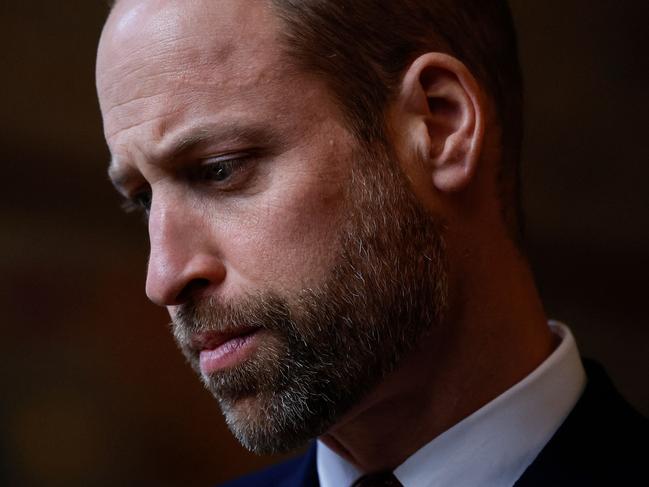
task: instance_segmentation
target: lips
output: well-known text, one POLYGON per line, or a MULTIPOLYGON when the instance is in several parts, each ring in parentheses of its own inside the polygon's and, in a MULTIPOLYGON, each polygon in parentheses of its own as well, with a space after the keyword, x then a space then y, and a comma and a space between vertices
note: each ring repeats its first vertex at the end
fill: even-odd
POLYGON ((242 327, 237 329, 221 332, 208 332, 197 335, 192 339, 192 347, 199 352, 200 368, 203 375, 208 375, 223 369, 232 367, 241 362, 252 352, 256 341, 255 339, 261 328, 247 327, 242 327))
POLYGON ((237 327, 239 328, 220 332, 206 332, 194 335, 191 340, 192 348, 199 351, 208 350, 213 350, 217 348, 228 341, 237 337, 241 337, 253 333, 259 329, 255 327, 237 327))

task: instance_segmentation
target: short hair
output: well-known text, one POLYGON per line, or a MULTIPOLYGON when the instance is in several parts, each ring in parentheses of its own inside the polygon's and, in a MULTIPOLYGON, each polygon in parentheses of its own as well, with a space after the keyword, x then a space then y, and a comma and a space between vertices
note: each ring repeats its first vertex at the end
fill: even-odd
POLYGON ((504 221, 514 241, 519 242, 522 231, 522 214, 520 200, 520 156, 523 133, 523 85, 518 53, 517 38, 510 9, 507 0, 271 0, 271 4, 286 25, 284 36, 288 52, 301 67, 323 76, 343 110, 351 129, 360 140, 370 144, 380 139, 385 140, 385 108, 395 95, 407 67, 420 55, 433 50, 450 54, 462 61, 477 79, 494 105, 501 134, 501 157, 497 173, 498 190, 504 221))
MULTIPOLYGON (((288 29, 283 34, 289 54, 301 68, 323 75, 342 109, 350 128, 359 140, 368 144, 386 140, 385 123, 385 109, 394 96, 407 67, 420 55, 431 50, 445 52, 460 59, 474 75, 494 104, 501 133, 501 157, 497 176, 499 197, 504 221, 513 240, 521 243, 523 220, 520 192, 520 161, 523 133, 523 84, 518 52, 518 42, 513 20, 507 0, 271 0, 271 4, 288 29)), ((119 0, 108 0, 111 9, 119 0)))

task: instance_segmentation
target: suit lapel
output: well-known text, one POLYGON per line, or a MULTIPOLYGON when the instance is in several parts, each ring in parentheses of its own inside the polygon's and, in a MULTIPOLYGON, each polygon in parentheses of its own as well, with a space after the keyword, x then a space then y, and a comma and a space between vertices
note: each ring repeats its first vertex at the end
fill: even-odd
POLYGON ((634 411, 618 393, 602 368, 595 363, 585 359, 584 363, 588 377, 588 381, 585 391, 573 410, 543 450, 514 486, 519 487, 593 485, 628 485, 622 479, 632 479, 638 475, 638 466, 645 465, 633 443, 646 436, 647 428, 647 420, 634 411))
POLYGON ((313 442, 293 473, 284 479, 278 487, 319 487, 319 483, 317 470, 316 453, 317 449, 316 442, 313 442))

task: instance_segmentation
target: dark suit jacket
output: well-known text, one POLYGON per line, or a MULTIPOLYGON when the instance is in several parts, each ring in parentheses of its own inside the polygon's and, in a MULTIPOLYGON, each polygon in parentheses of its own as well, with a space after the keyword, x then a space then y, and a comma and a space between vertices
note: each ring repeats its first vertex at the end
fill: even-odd
MULTIPOLYGON (((573 410, 553 437, 516 483, 516 487, 613 486, 649 485, 649 421, 631 408, 617 392, 601 367, 593 362, 585 361, 588 381, 585 391, 573 410)), ((316 448, 313 444, 305 455, 252 475, 227 483, 223 487, 319 487, 316 466, 316 448)))

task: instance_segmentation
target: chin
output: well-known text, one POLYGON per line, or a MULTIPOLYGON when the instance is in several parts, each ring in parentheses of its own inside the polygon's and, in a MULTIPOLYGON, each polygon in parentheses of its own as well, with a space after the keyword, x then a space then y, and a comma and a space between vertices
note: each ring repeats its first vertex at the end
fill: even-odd
POLYGON ((280 409, 257 397, 253 396, 230 401, 219 400, 226 423, 232 433, 242 446, 251 452, 260 455, 267 455, 287 453, 304 446, 315 436, 311 432, 299 427, 289 418, 290 414, 280 411, 280 409))

